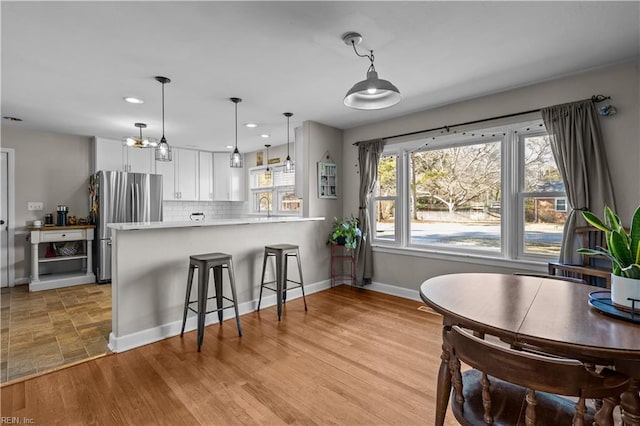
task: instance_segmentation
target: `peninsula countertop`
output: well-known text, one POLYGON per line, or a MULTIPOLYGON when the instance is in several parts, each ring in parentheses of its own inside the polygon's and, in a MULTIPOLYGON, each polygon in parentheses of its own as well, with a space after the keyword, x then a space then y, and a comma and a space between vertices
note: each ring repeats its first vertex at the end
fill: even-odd
POLYGON ((257 216, 253 217, 248 217, 221 219, 207 219, 199 221, 172 221, 113 223, 108 224, 109 228, 121 231, 156 229, 185 228, 190 227, 204 227, 217 226, 240 225, 270 224, 273 223, 296 222, 321 221, 326 218, 322 217, 277 216, 271 217, 257 216))

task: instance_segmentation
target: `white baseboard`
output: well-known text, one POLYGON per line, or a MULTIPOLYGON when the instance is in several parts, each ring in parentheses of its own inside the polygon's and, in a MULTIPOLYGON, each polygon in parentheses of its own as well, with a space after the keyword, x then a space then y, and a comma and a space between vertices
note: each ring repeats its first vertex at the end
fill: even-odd
POLYGON ((396 286, 376 282, 372 282, 372 283, 363 287, 365 289, 376 291, 382 293, 391 295, 403 298, 422 302, 420 295, 418 290, 414 290, 396 286))
MULTIPOLYGON (((179 335, 181 331, 182 321, 180 320, 118 337, 114 336, 113 332, 110 332, 108 348, 113 352, 122 352, 162 340, 171 337, 179 335)), ((330 288, 331 280, 326 280, 312 284, 305 285, 305 294, 307 295, 330 288)), ((258 300, 253 300, 238 304, 239 315, 242 315, 253 312, 257 309, 258 300)), ((185 327, 185 332, 197 329, 197 320, 195 314, 191 312, 187 319, 185 327)), ((275 294, 262 297, 261 309, 276 305, 276 298, 275 294)), ((302 297, 302 291, 298 288, 287 292, 287 299, 292 300, 302 297)), ((205 325, 218 323, 218 316, 216 312, 206 315, 205 325)), ((234 314, 230 309, 223 311, 223 320, 234 318, 234 314)))

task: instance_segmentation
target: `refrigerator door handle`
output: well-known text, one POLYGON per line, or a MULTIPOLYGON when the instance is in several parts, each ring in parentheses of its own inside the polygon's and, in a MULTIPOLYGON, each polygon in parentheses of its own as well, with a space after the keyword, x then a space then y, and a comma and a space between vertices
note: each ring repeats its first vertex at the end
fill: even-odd
POLYGON ((131 218, 132 222, 136 222, 136 207, 135 203, 136 199, 135 194, 135 185, 131 183, 131 200, 130 204, 131 214, 131 218))
POLYGON ((141 220, 141 206, 140 191, 140 187, 138 183, 136 183, 135 186, 135 204, 134 206, 135 210, 136 222, 140 222, 141 220))

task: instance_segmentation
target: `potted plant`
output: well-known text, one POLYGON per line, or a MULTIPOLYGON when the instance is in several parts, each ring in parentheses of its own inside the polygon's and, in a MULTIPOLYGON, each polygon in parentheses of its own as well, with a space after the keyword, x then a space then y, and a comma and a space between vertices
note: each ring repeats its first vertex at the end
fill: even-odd
POLYGON ((358 245, 360 238, 365 239, 367 235, 363 233, 359 227, 359 220, 351 215, 350 217, 340 218, 334 218, 333 226, 328 238, 327 244, 343 245, 347 249, 355 249, 358 245))
POLYGON ((600 247, 596 249, 580 248, 578 252, 587 255, 603 255, 612 261, 611 297, 612 301, 616 306, 626 310, 632 307, 633 298, 636 302, 636 309, 640 308, 640 206, 635 210, 629 231, 625 230, 619 218, 609 207, 605 205, 604 216, 602 220, 592 213, 587 211, 582 212, 585 220, 591 225, 604 232, 606 236, 607 248, 600 247))

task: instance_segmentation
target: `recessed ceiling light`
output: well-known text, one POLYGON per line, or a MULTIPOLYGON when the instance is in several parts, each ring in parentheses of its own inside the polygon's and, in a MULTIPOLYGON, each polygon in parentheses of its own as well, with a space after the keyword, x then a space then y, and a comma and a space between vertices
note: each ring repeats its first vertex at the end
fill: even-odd
POLYGON ((250 128, 254 128, 258 126, 256 123, 247 123, 246 122, 245 127, 250 128))
POLYGON ((134 104, 140 104, 144 103, 144 101, 138 98, 132 97, 125 97, 123 98, 126 102, 134 104))
POLYGON ((270 138, 270 135, 268 134, 260 134, 260 137, 265 138, 270 138))
POLYGON ((14 121, 19 122, 24 121, 21 119, 16 117, 8 116, 4 116, 3 118, 10 121, 14 121))
POLYGON ((232 149, 235 147, 232 145, 228 145, 227 144, 226 149, 232 149))

